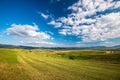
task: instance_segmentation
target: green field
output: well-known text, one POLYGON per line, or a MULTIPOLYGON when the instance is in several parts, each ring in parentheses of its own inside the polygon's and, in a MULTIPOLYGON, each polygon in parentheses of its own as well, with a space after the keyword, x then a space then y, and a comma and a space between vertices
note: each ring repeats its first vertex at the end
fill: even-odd
POLYGON ((5 49, 1 48, 0 51, 0 80, 120 80, 120 52, 118 51, 111 52, 107 52, 104 50, 56 50, 38 49, 31 50, 19 49, 5 49))

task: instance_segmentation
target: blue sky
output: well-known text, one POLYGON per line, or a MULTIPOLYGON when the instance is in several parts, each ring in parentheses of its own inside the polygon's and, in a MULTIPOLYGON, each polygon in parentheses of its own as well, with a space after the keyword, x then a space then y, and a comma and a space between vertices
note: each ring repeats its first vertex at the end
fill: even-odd
POLYGON ((100 46, 109 46, 120 45, 120 0, 0 0, 0 44, 4 44, 25 45, 30 46, 49 47, 79 47, 100 46))

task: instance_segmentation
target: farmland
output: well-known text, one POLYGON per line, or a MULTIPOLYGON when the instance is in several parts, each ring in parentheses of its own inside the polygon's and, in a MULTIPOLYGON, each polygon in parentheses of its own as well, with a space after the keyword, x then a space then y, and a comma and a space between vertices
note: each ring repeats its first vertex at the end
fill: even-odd
POLYGON ((40 49, 35 49, 31 50, 23 49, 13 49, 1 48, 0 51, 0 80, 120 80, 120 51, 108 52, 104 50, 58 50, 40 49))

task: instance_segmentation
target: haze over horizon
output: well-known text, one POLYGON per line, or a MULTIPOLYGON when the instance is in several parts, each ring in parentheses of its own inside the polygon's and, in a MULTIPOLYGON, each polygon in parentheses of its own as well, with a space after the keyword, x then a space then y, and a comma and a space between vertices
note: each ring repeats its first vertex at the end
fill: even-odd
POLYGON ((111 46, 120 45, 120 0, 0 0, 0 44, 25 45, 24 46, 46 47, 82 47, 101 46, 111 46))

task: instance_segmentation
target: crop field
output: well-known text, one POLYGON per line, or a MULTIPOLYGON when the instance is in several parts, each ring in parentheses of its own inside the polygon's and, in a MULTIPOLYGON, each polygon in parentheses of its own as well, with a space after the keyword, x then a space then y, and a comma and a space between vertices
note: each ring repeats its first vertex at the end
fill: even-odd
POLYGON ((27 50, 25 49, 13 49, 1 48, 0 51, 0 80, 120 80, 120 52, 118 51, 114 51, 96 50, 58 50, 40 49, 27 50))

